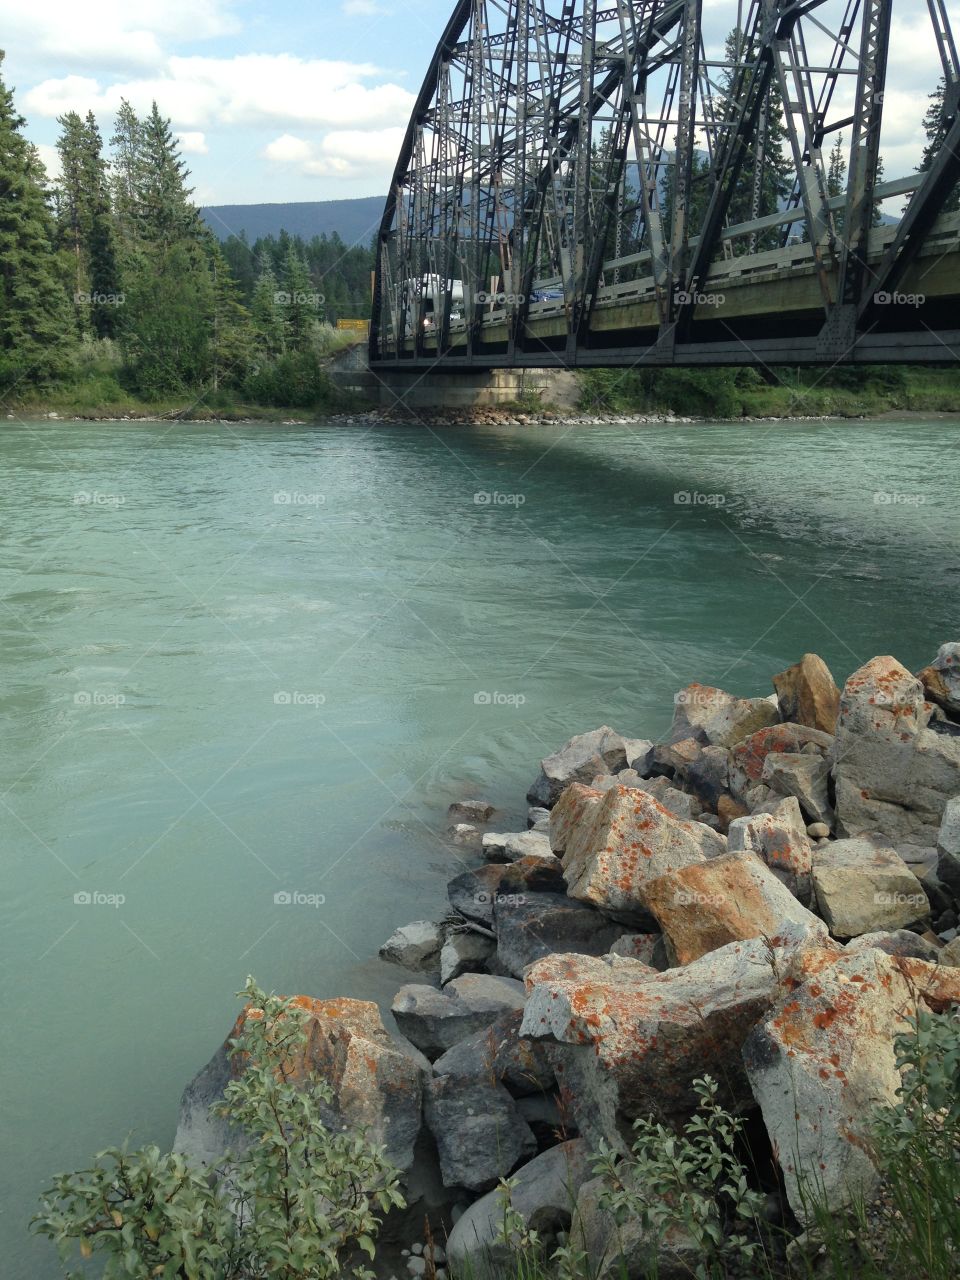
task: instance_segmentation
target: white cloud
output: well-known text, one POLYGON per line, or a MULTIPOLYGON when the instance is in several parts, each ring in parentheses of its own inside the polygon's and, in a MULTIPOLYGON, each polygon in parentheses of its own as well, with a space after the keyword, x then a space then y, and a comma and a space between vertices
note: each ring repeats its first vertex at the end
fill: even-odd
POLYGON ((55 146, 40 143, 35 145, 50 181, 55 181, 61 175, 61 158, 55 146))
POLYGON ((374 0, 343 0, 342 11, 346 17, 361 17, 376 16, 388 13, 389 10, 380 5, 374 0))
POLYGON ((28 5, 21 0, 0 0, 0 22, 8 48, 15 46, 20 57, 54 58, 71 67, 155 68, 163 62, 165 41, 208 39, 235 31, 239 25, 231 12, 235 0, 138 0, 134 5, 127 0, 44 0, 42 4, 28 5))
POLYGON ((263 153, 270 162, 294 168, 309 177, 358 178, 377 179, 383 186, 387 182, 399 154, 405 131, 402 126, 369 131, 349 130, 332 131, 315 144, 287 133, 270 143, 263 153))
POLYGON ((208 130, 216 126, 268 127, 281 123, 311 128, 335 127, 346 122, 356 127, 380 128, 409 115, 415 97, 407 90, 393 83, 365 84, 379 73, 373 65, 279 55, 242 55, 227 59, 196 57, 173 57, 167 60, 160 75, 102 85, 98 81, 74 75, 45 81, 31 89, 23 98, 27 111, 50 118, 69 110, 111 115, 125 97, 139 110, 148 110, 153 99, 177 127, 187 131, 208 130))
POLYGON ((204 132, 182 132, 175 135, 182 153, 196 155, 209 155, 209 150, 204 132))

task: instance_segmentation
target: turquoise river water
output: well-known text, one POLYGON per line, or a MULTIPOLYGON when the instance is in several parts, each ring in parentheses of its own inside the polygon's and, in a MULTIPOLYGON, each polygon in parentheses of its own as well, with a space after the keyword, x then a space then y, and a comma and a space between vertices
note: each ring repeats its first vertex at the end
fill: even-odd
POLYGON ((44 1280, 59 1274, 51 1247, 29 1237, 27 1221, 48 1178, 118 1140, 170 1142, 180 1091, 228 1031, 246 973, 277 990, 388 999, 402 976, 375 957, 393 927, 443 910, 445 881, 462 863, 443 838, 446 805, 461 795, 486 795, 504 808, 504 825, 524 822, 523 795, 541 757, 575 732, 607 722, 634 736, 657 736, 669 724, 673 692, 695 678, 743 694, 770 693, 770 676, 810 649, 822 653, 840 679, 874 654, 892 652, 914 669, 960 631, 960 429, 949 421, 450 429, 336 424, 239 426, 11 421, 0 425, 0 708, 0 822, 3 831, 0 1272, 8 1280, 44 1280))

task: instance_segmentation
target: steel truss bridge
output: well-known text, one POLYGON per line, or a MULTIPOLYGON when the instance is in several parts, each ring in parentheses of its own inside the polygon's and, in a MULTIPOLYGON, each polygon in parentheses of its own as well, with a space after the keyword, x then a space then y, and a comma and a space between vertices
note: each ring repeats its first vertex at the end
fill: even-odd
POLYGON ((707 7, 699 0, 458 0, 420 90, 393 178, 378 238, 370 359, 374 367, 426 371, 535 366, 814 364, 953 361, 960 355, 960 213, 951 212, 960 173, 960 67, 945 0, 735 0, 707 7), (940 76, 943 84, 940 144, 923 170, 892 178, 884 174, 882 142, 902 134, 906 112, 915 139, 940 76), (887 91, 888 71, 907 32, 910 58, 927 58, 930 79, 921 92, 887 91))

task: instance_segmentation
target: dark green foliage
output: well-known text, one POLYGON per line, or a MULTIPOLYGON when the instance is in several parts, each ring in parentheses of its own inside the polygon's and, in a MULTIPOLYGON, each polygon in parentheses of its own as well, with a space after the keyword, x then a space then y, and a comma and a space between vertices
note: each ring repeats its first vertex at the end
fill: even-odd
MULTIPOLYGON (((923 122, 927 143, 924 148, 921 162, 918 167, 921 172, 927 171, 943 144, 946 134, 946 127, 944 118, 945 84, 942 76, 935 90, 929 96, 929 103, 923 122)), ((960 182, 954 188, 944 205, 944 212, 953 212, 960 208, 960 182)))

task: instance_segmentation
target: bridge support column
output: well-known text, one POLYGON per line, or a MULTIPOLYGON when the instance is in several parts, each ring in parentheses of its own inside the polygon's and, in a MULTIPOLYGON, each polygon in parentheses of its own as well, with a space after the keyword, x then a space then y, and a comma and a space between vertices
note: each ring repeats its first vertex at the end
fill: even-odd
POLYGON ((543 402, 560 408, 573 408, 579 394, 574 374, 561 370, 514 369, 495 369, 486 371, 429 372, 417 371, 371 371, 377 387, 380 408, 401 410, 487 408, 511 404, 532 395, 539 396, 543 402))

